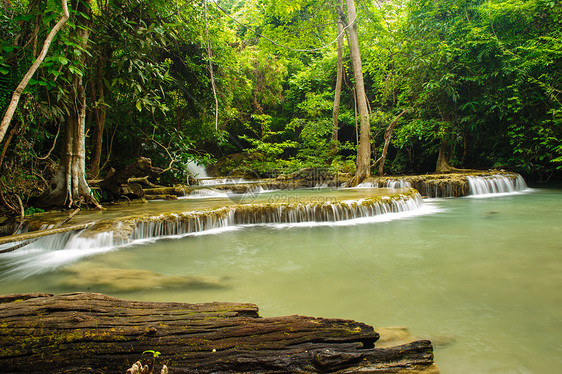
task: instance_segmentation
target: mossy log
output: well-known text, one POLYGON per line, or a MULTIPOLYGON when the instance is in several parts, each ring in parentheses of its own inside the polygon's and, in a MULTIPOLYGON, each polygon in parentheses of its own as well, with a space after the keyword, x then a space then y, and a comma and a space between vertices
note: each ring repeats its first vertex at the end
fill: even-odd
POLYGON ((54 296, 50 294, 29 294, 0 296, 0 366, 3 372, 16 373, 123 373, 148 350, 161 351, 157 364, 167 364, 170 373, 288 373, 305 372, 314 373, 335 372, 339 373, 366 372, 389 373, 438 372, 433 362, 432 344, 426 340, 388 348, 376 348, 375 343, 380 336, 371 326, 348 320, 315 318, 298 316, 260 318, 256 305, 225 303, 193 304, 125 301, 100 294, 84 293, 73 293, 54 296))

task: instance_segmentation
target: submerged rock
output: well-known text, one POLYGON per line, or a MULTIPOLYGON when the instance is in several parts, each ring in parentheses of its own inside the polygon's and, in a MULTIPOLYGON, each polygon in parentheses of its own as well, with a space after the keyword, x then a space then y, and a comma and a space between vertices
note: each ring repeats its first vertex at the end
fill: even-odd
MULTIPOLYGON (((421 337, 412 334, 406 326, 391 326, 387 327, 379 327, 374 329, 380 334, 380 338, 375 344, 377 348, 382 348, 406 344, 422 339, 421 337)), ((442 334, 424 338, 431 340, 435 348, 436 347, 443 347, 454 343, 456 339, 454 336, 442 334)))
POLYGON ((67 267, 63 271, 69 274, 61 283, 64 287, 84 289, 91 287, 109 292, 127 292, 138 291, 157 288, 172 288, 176 287, 197 289, 210 287, 215 288, 221 288, 226 287, 222 279, 218 278, 197 276, 170 276, 157 273, 148 270, 138 269, 110 268, 104 265, 93 262, 83 262, 78 264, 67 267))

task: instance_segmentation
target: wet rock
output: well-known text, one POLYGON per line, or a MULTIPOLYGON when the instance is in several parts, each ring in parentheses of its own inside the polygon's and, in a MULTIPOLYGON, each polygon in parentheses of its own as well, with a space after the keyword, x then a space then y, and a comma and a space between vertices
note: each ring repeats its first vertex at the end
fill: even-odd
POLYGON ((69 274, 61 283, 61 286, 71 288, 86 289, 90 287, 103 290, 106 292, 130 292, 158 288, 173 288, 177 287, 198 289, 199 288, 220 288, 227 287, 223 279, 210 277, 194 276, 169 276, 149 271, 150 270, 134 269, 112 268, 93 262, 83 262, 78 264, 67 267, 63 270, 69 274))

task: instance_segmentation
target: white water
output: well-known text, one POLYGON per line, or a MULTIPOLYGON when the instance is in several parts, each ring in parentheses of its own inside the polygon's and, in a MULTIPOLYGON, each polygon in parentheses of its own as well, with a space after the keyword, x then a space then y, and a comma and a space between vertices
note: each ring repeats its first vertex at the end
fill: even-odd
POLYGON ((467 177, 469 185, 469 194, 474 197, 486 197, 510 194, 523 192, 528 189, 524 179, 520 174, 515 178, 511 178, 501 175, 492 175, 494 176, 480 177, 475 177, 469 176, 467 177))
POLYGON ((397 180, 388 179, 386 182, 379 186, 380 185, 376 182, 364 182, 357 185, 356 188, 390 188, 394 189, 403 188, 409 188, 411 187, 411 183, 407 181, 399 179, 397 180))
POLYGON ((218 185, 233 184, 254 183, 259 183, 259 181, 250 181, 246 180, 243 178, 214 178, 208 177, 208 179, 202 179, 198 181, 199 185, 210 186, 218 185))
POLYGON ((207 179, 211 177, 207 174, 205 167, 199 164, 194 161, 190 161, 187 163, 187 167, 188 171, 196 178, 199 179, 207 179))
POLYGON ((401 197, 393 199, 388 198, 377 201, 367 199, 351 200, 339 202, 330 199, 310 201, 311 197, 293 196, 289 198, 288 203, 276 204, 270 204, 277 199, 270 199, 269 203, 264 203, 227 206, 209 211, 198 211, 148 217, 135 222, 136 226, 130 239, 137 240, 189 234, 240 225, 319 223, 323 222, 334 223, 342 221, 354 220, 353 225, 360 220, 390 214, 398 214, 420 210, 424 205, 420 195, 416 194, 414 198, 401 197))

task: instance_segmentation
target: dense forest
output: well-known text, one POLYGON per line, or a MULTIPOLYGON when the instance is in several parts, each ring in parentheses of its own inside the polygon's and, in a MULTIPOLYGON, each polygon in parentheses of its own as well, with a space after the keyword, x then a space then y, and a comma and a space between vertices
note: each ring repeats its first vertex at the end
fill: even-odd
POLYGON ((310 167, 354 174, 358 181, 370 174, 406 174, 449 171, 457 169, 510 169, 540 182, 562 176, 562 3, 554 0, 278 0, 203 0, 197 1, 121 0, 0 0, 0 114, 3 118, 0 130, 0 202, 6 210, 34 212, 45 200, 69 207, 104 199, 91 192, 88 181, 105 178, 109 170, 122 168, 143 156, 165 171, 158 175, 158 184, 187 183, 189 160, 211 166, 215 174, 268 177, 310 167))

